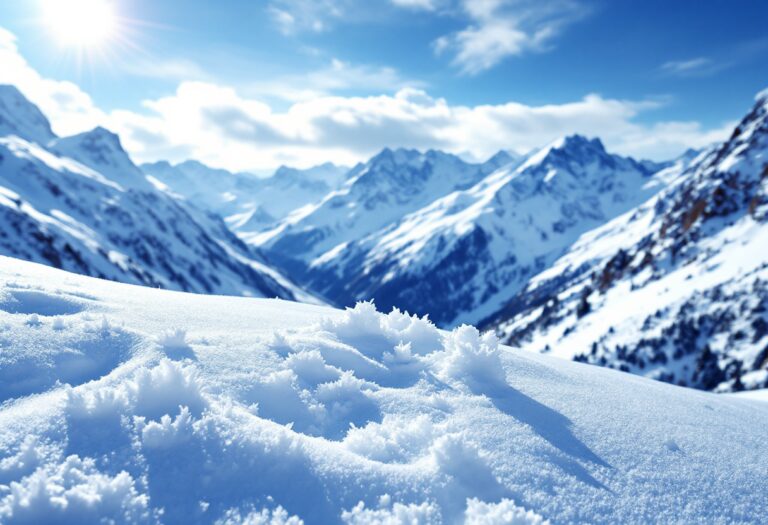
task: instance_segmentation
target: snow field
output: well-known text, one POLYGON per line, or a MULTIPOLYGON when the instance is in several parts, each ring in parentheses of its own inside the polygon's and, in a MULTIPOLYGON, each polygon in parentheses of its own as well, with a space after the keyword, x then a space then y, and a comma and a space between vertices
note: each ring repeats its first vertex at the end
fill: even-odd
POLYGON ((751 522, 768 511, 764 488, 768 405, 681 389, 598 368, 513 351, 467 325, 445 333, 426 320, 396 310, 385 315, 366 302, 344 312, 281 301, 197 296, 97 281, 10 259, 0 259, 0 373, 14 381, 2 383, 0 414, 0 523, 479 523, 644 522, 751 522))

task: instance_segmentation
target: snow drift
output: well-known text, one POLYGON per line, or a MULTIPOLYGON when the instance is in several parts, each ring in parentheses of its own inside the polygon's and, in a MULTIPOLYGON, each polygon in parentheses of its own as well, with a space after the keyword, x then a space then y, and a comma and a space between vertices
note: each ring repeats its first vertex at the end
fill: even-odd
POLYGON ((380 313, 368 302, 346 311, 274 300, 191 295, 97 280, 14 259, 0 258, 0 523, 383 523, 756 522, 766 515, 768 403, 689 390, 604 369, 513 350, 467 325, 445 333, 426 320, 402 312, 380 313))

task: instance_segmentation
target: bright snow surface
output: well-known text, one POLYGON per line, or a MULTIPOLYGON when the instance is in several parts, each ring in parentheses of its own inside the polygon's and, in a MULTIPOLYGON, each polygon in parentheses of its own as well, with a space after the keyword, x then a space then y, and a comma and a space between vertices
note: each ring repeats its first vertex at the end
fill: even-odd
POLYGON ((510 349, 466 326, 441 333, 428 322, 396 312, 384 315, 365 302, 348 312, 275 300, 191 295, 96 280, 13 259, 0 258, 0 497, 0 523, 356 523, 485 523, 650 522, 677 523, 761 522, 768 513, 768 403, 681 388, 613 371, 510 349))

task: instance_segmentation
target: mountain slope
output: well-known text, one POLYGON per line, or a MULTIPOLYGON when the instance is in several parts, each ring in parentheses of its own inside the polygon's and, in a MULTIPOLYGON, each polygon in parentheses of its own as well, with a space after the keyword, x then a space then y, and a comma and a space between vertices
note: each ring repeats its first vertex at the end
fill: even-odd
POLYGON ((496 328, 506 340, 536 351, 544 351, 701 389, 735 390, 768 386, 768 193, 768 91, 759 95, 754 107, 735 129, 730 139, 698 156, 688 168, 670 172, 671 186, 631 212, 583 236, 562 258, 535 278, 487 326, 496 328))
POLYGON ((441 333, 428 322, 396 312, 383 316, 366 303, 346 312, 274 300, 192 295, 95 280, 0 256, 0 402, 0 520, 4 523, 300 523, 525 523, 541 523, 758 522, 766 513, 768 404, 680 388, 603 369, 512 350, 468 327, 441 333))
POLYGON ((270 251, 273 255, 284 258, 286 267, 300 273, 317 258, 330 257, 344 249, 345 243, 352 242, 376 231, 398 220, 405 214, 412 212, 453 191, 471 186, 486 175, 482 165, 469 164, 452 155, 432 150, 425 153, 402 149, 394 150, 386 149, 365 163, 356 167, 348 174, 346 183, 338 190, 329 194, 319 203, 303 208, 277 224, 274 228, 261 234, 247 237, 246 241, 270 251))
POLYGON ((74 137, 52 138, 44 145, 37 142, 40 138, 50 139, 43 131, 50 128, 40 121, 41 113, 30 103, 19 99, 15 88, 4 88, 0 93, 3 122, 17 122, 0 141, 0 253, 47 264, 88 275, 151 286, 207 293, 305 298, 310 297, 269 267, 226 229, 221 221, 206 215, 153 188, 123 150, 118 137, 100 128, 74 137))
POLYGON ((56 138, 47 119, 37 107, 29 103, 23 95, 15 86, 0 84, 0 136, 15 135, 43 145, 48 143, 56 138))
POLYGON ((498 310, 529 278, 545 268, 585 231, 595 227, 633 207, 660 189, 664 182, 651 176, 662 166, 638 162, 607 153, 600 141, 573 136, 556 141, 527 158, 521 165, 513 163, 494 171, 469 187, 454 191, 382 229, 353 240, 311 262, 304 284, 339 304, 353 304, 355 300, 373 298, 384 310, 394 306, 429 316, 442 327, 476 322, 498 310))

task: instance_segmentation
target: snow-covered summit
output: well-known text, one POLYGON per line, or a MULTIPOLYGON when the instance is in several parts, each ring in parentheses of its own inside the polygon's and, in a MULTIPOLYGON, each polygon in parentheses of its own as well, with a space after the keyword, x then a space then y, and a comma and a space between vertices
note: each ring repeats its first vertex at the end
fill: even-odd
POLYGON ((349 172, 342 187, 330 193, 320 202, 300 210, 286 218, 269 231, 248 240, 255 245, 266 248, 278 255, 293 258, 299 266, 308 264, 313 260, 340 248, 343 244, 360 238, 388 225, 440 197, 458 189, 466 188, 477 182, 484 174, 480 165, 466 163, 457 156, 433 150, 422 153, 416 150, 386 148, 367 162, 357 166, 349 172))
POLYGON ((55 135, 52 131, 49 121, 37 107, 26 99, 16 86, 0 84, 0 136, 14 135, 29 141, 44 145, 54 139, 55 135))
POLYGON ((486 173, 491 173, 503 167, 507 167, 516 164, 522 163, 527 158, 523 155, 519 155, 509 150, 500 150, 483 163, 483 168, 486 173))
POLYGON ((53 141, 50 146, 52 150, 59 154, 73 159, 103 174, 110 180, 127 189, 150 190, 152 187, 141 170, 135 165, 123 147, 118 135, 100 126, 90 131, 68 137, 59 138, 53 141))

